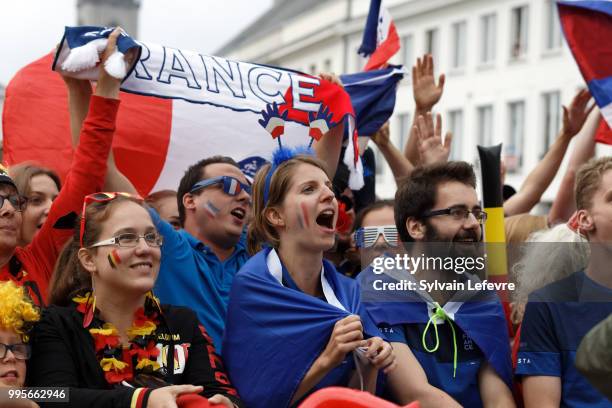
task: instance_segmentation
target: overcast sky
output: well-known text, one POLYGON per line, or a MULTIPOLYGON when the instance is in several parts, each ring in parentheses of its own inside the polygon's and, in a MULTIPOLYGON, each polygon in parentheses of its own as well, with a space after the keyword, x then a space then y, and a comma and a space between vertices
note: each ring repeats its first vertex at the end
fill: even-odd
MULTIPOLYGON (((139 38, 141 40, 207 53, 212 53, 253 21, 272 5, 272 0, 225 0, 221 1, 205 0, 141 0, 139 38)), ((76 0, 0 0, 0 83, 6 85, 12 76, 23 66, 49 52, 62 37, 64 26, 76 24, 76 0)))

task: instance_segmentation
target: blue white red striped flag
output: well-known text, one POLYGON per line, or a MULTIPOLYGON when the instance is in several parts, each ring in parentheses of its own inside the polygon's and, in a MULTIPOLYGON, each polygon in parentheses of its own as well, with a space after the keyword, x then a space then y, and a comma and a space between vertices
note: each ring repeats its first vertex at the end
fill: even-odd
MULTIPOLYGON (((605 39, 612 38, 612 1, 595 0, 558 1, 559 13, 565 37, 588 87, 608 125, 612 127, 612 44, 605 39)), ((598 140, 611 145, 612 141, 598 140)))
POLYGON ((367 19, 362 43, 357 53, 370 58, 363 70, 367 71, 382 68, 388 61, 400 48, 400 42, 396 27, 387 9, 384 7, 383 0, 371 0, 370 7, 367 19))

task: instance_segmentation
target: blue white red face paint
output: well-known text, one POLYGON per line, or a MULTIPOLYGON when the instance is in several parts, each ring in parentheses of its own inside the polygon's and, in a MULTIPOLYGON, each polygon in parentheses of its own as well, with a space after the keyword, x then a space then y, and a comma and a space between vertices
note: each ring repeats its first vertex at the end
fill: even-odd
POLYGON ((204 204, 204 208, 208 214, 211 218, 214 218, 219 214, 220 210, 220 209, 213 204, 210 200, 206 200, 208 201, 204 204))
POLYGON ((298 216, 299 223, 302 228, 308 228, 309 226, 309 216, 307 208, 305 203, 303 201, 301 204, 300 202, 301 212, 301 216, 298 216))

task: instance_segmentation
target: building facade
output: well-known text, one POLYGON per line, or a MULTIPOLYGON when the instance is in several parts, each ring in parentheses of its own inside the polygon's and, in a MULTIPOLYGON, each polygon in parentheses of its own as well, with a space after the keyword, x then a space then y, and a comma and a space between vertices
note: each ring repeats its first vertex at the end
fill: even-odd
POLYGON ((140 0, 77 0, 77 25, 112 26, 120 26, 134 38, 138 38, 138 20, 140 5, 140 0))
MULTIPOLYGON (((508 169, 507 182, 518 189, 523 179, 542 157, 556 137, 562 121, 562 104, 569 104, 577 89, 585 85, 563 37, 554 0, 389 0, 385 3, 394 20, 401 40, 402 49, 390 62, 412 67, 417 57, 427 53, 434 54, 436 73, 445 72, 447 77, 443 98, 435 110, 443 115, 444 127, 454 132, 452 158, 476 163, 476 146, 503 143, 503 156, 508 169)), ((360 71, 366 62, 356 51, 360 45, 369 5, 369 0, 280 0, 265 14, 219 50, 217 54, 230 58, 286 67, 310 73, 328 72, 347 73, 360 71)), ((410 79, 408 75, 398 87, 395 111, 391 121, 391 138, 402 150, 407 138, 414 109, 410 79)), ((381 156, 377 154, 377 196, 391 197, 395 190, 395 183, 388 167, 381 156)), ((560 179, 559 174, 543 198, 551 201, 560 179)))

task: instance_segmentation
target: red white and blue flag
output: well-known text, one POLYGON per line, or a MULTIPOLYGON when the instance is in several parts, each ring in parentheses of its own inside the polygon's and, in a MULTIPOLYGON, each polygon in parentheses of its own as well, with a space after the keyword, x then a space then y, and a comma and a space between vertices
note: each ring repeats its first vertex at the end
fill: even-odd
POLYGON ((400 40, 394 23, 387 9, 384 7, 383 0, 371 0, 370 7, 366 22, 362 44, 357 52, 365 57, 370 57, 364 69, 366 71, 382 68, 389 60, 400 48, 400 40))
MULTIPOLYGON (((572 1, 558 1, 559 13, 565 37, 588 87, 608 125, 612 127, 612 41, 612 0, 574 0, 572 1)), ((611 144, 610 140, 600 137, 601 131, 598 135, 598 141, 611 144)))
MULTIPOLYGON (((356 141, 355 118, 349 95, 339 86, 317 77, 286 69, 241 62, 153 44, 138 42, 141 52, 122 84, 122 99, 113 146, 114 157, 118 167, 133 183, 141 195, 165 189, 176 189, 183 173, 188 166, 206 157, 217 155, 232 156, 249 176, 270 157, 277 144, 275 138, 282 134, 282 145, 293 146, 308 144, 312 133, 319 137, 328 129, 344 121, 349 135, 344 161, 353 172, 352 177, 357 189, 363 184, 362 169, 356 141)), ((96 53, 96 47, 86 45, 113 31, 100 27, 68 27, 55 58, 47 56, 23 68, 8 84, 3 114, 4 158, 9 165, 28 160, 35 161, 64 175, 70 164, 72 153, 66 91, 60 76, 49 69, 52 65, 56 71, 64 71, 64 63, 74 49, 96 53)), ((97 79, 96 66, 76 73, 80 78, 97 79)))

